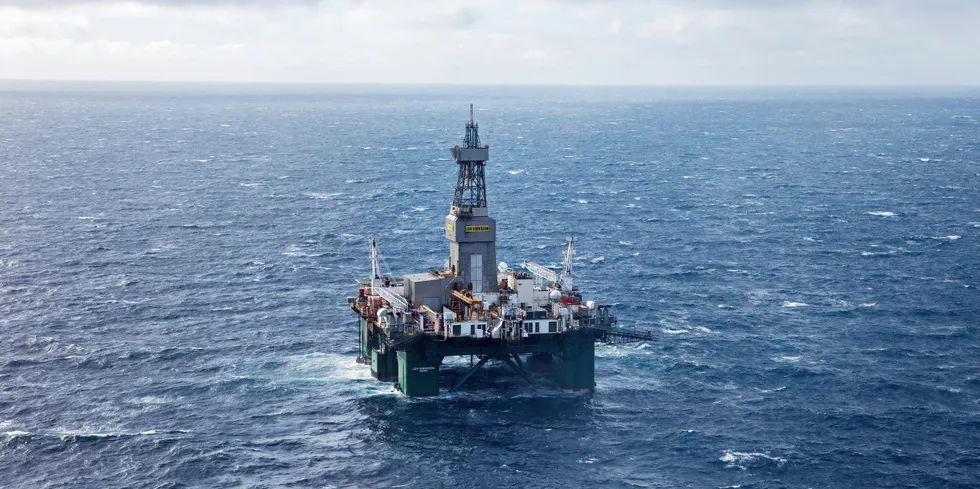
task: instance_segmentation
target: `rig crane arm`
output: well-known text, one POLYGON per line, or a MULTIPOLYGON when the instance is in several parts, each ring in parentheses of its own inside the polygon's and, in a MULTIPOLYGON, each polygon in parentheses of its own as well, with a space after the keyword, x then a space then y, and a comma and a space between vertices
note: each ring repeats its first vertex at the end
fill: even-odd
POLYGON ((572 289, 572 274, 574 251, 574 236, 568 239, 568 247, 563 253, 563 267, 561 272, 556 272, 545 266, 532 262, 524 261, 522 266, 533 274, 538 277, 556 284, 560 289, 568 291, 572 289))
POLYGON ((552 270, 542 265, 532 262, 524 261, 522 266, 536 276, 554 283, 558 283, 559 279, 558 274, 552 270))
POLYGON ((409 303, 403 296, 385 287, 372 288, 372 291, 390 303, 392 307, 396 309, 407 310, 409 309, 409 303))
POLYGON ((570 236, 567 240, 568 242, 568 246, 566 250, 563 254, 564 255, 563 262, 563 268, 559 276, 559 281, 560 285, 563 290, 572 290, 573 288, 572 273, 574 252, 574 246, 575 238, 570 236))

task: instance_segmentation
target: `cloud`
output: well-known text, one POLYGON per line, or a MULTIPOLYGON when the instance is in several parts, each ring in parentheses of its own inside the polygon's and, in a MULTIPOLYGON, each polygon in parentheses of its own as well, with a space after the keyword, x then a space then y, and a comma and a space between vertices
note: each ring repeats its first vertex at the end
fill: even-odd
POLYGON ((911 0, 785 0, 491 0, 462 4, 455 0, 400 1, 392 0, 142 0, 121 2, 106 0, 0 0, 0 77, 147 79, 339 82, 377 81, 390 82, 648 84, 769 84, 980 83, 980 67, 974 66, 972 48, 980 44, 980 31, 973 25, 980 12, 980 2, 937 0, 928 3, 911 0))

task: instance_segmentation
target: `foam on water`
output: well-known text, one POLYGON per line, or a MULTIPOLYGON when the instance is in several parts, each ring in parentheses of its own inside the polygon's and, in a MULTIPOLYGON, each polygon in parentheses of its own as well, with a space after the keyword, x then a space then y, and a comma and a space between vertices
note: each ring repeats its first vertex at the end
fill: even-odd
POLYGON ((773 464, 780 467, 787 463, 787 459, 781 457, 773 456, 767 453, 753 452, 742 452, 734 451, 729 449, 724 451, 719 460, 726 463, 726 467, 731 468, 738 468, 744 470, 751 468, 773 464))

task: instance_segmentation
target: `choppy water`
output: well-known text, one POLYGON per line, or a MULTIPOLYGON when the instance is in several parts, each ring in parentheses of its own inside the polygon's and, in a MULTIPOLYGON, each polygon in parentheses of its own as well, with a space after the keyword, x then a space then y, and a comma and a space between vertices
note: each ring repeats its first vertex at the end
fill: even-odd
POLYGON ((974 487, 980 470, 980 141, 980 92, 816 90, 716 91, 593 89, 350 87, 4 86, 0 100, 0 485, 6 488, 94 487, 974 487), (368 273, 367 233, 378 236, 394 273, 440 267, 448 251, 441 230, 455 176, 447 149, 459 140, 470 101, 491 154, 488 177, 491 212, 499 221, 499 258, 514 264, 525 258, 557 265, 565 235, 578 236, 577 282, 602 301, 616 303, 621 323, 655 330, 658 343, 598 348, 596 393, 575 395, 534 390, 493 368, 466 391, 431 399, 405 399, 356 363, 355 320, 344 304, 354 278, 368 273))

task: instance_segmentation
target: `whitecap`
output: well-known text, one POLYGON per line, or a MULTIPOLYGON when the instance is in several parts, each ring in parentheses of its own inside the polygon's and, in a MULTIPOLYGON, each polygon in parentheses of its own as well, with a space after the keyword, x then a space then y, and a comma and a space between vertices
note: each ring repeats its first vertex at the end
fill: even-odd
POLYGON ((257 183, 240 183, 240 187, 257 187, 260 185, 257 183))
POLYGON ((919 161, 924 162, 929 162, 930 160, 930 158, 924 157, 923 158, 919 158, 919 161))
POLYGON ((797 363, 801 360, 801 356, 780 356, 782 357, 773 358, 773 362, 774 361, 781 363, 797 363))
POLYGON ((861 256, 887 256, 896 254, 899 251, 893 249, 882 252, 875 252, 865 251, 861 252, 861 256))
POLYGON ((774 463, 778 466, 781 466, 787 462, 786 458, 776 457, 765 453, 753 452, 736 452, 729 449, 723 453, 719 460, 726 463, 728 468, 734 468, 747 469, 746 465, 757 465, 761 464, 774 463))
POLYGON ((684 329, 674 329, 666 328, 661 331, 666 334, 679 334, 688 333, 691 331, 684 329))
POLYGON ((520 169, 516 169, 518 170, 508 170, 508 173, 512 175, 517 175, 522 173, 526 170, 520 169))
POLYGON ((339 196, 343 195, 343 193, 327 193, 307 192, 303 192, 303 195, 313 198, 326 200, 333 199, 339 196))
POLYGON ((872 302, 873 303, 863 303, 859 304, 859 307, 867 308, 876 306, 876 303, 872 302))
POLYGON ((782 307, 786 307, 790 308, 797 307, 805 307, 809 306, 809 304, 802 302, 784 301, 782 305, 782 307))
POLYGON ((620 240, 619 243, 620 245, 627 246, 632 246, 632 242, 620 240))
POLYGON ((412 207, 413 210, 417 212, 422 212, 428 210, 428 208, 423 206, 419 206, 415 207, 412 207))
POLYGON ((895 215, 895 213, 890 211, 870 211, 864 213, 868 215, 887 217, 891 217, 895 215))
POLYGON ((129 404, 148 405, 162 405, 169 404, 175 402, 175 399, 169 397, 161 396, 145 396, 141 397, 130 398, 124 402, 129 404))
POLYGON ((591 260, 592 263, 597 263, 601 262, 605 260, 605 258, 604 256, 600 256, 591 260))
POLYGON ((587 200, 583 199, 574 199, 574 203, 575 202, 582 204, 587 204, 588 202, 587 200))

